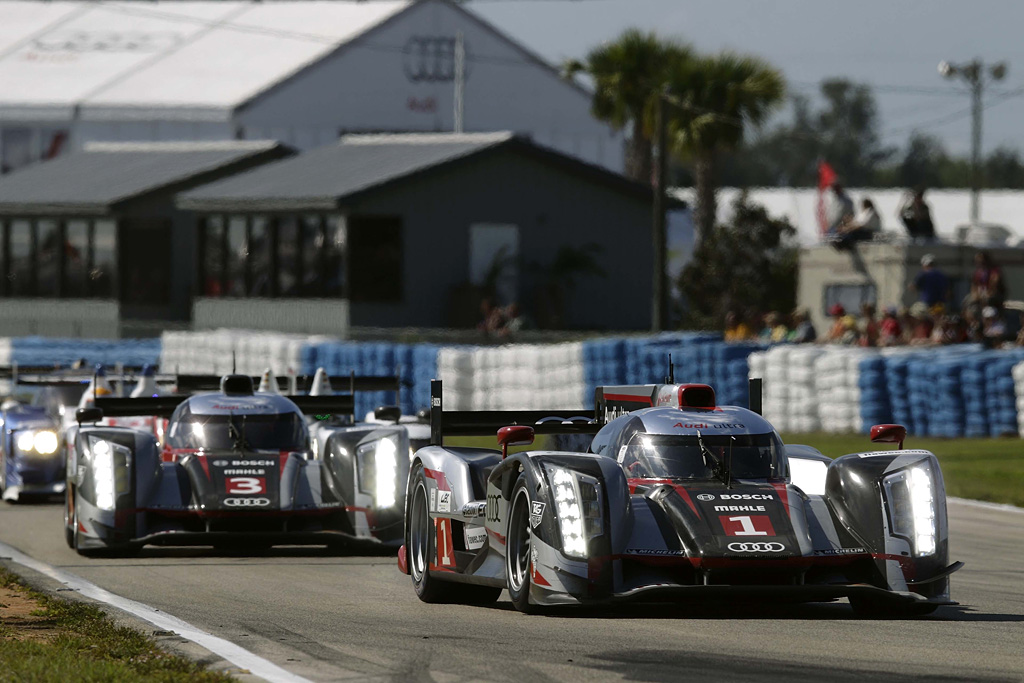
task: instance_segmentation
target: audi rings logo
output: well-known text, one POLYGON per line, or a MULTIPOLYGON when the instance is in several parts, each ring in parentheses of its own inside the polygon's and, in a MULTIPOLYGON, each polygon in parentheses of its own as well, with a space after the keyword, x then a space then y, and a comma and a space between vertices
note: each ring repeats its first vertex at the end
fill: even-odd
POLYGON ((217 467, 225 467, 229 465, 229 461, 223 460, 215 460, 211 463, 217 467))
POLYGON ((715 496, 712 494, 699 494, 696 496, 697 500, 706 502, 707 501, 711 501, 715 499, 715 496))
MULTIPOLYGON (((403 48, 403 66, 406 77, 412 82, 449 82, 455 79, 455 51, 456 41, 454 37, 431 36, 411 36, 403 48)), ((468 68, 465 73, 468 77, 468 68)))
POLYGON ((758 553, 766 553, 781 552, 785 550, 785 545, 775 542, 734 542, 727 545, 729 550, 735 552, 758 553))
POLYGON ((270 505, 270 500, 266 498, 226 498, 223 502, 225 506, 234 507, 265 507, 270 505))

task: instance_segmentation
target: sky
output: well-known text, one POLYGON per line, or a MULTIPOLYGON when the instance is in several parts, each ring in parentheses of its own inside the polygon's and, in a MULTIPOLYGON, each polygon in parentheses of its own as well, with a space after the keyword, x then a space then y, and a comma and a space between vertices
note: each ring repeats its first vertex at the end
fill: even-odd
POLYGON ((940 61, 966 62, 978 57, 987 63, 1008 62, 1006 79, 989 87, 985 101, 983 151, 1004 146, 1024 151, 1024 39, 1024 0, 859 0, 853 3, 830 0, 470 0, 466 6, 554 64, 585 55, 588 49, 613 39, 626 28, 635 27, 682 40, 705 52, 731 50, 757 55, 782 70, 791 92, 815 95, 821 79, 842 77, 875 86, 883 143, 901 147, 914 129, 938 136, 952 153, 968 154, 971 136, 970 99, 965 83, 943 79, 936 68, 940 61))

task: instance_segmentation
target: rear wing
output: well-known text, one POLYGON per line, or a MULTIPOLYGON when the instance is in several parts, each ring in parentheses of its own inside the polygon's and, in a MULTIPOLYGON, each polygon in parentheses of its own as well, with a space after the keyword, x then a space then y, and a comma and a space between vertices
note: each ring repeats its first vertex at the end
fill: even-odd
POLYGON ((500 428, 511 425, 532 426, 536 434, 596 434, 604 423, 593 411, 583 408, 566 410, 480 411, 444 411, 443 406, 442 380, 431 380, 430 435, 430 445, 443 445, 445 436, 474 436, 495 435, 500 428))
MULTIPOLYGON (((113 398, 97 397, 94 402, 95 407, 101 409, 105 417, 151 416, 169 418, 177 407, 190 396, 184 395, 172 395, 170 396, 127 398, 113 398)), ((284 397, 292 401, 304 414, 311 415, 338 414, 350 414, 354 412, 354 398, 352 394, 327 396, 286 395, 284 397)))
MULTIPOLYGON (((340 391, 356 392, 389 391, 400 392, 402 383, 398 376, 358 376, 353 373, 349 375, 328 376, 333 390, 340 391)), ((180 393, 191 393, 199 391, 218 391, 222 375, 180 374, 168 376, 158 376, 158 381, 175 382, 180 393)), ((308 392, 312 386, 315 375, 276 375, 275 379, 279 385, 288 386, 291 393, 308 392)), ((258 386, 263 376, 252 376, 254 386, 258 386)))

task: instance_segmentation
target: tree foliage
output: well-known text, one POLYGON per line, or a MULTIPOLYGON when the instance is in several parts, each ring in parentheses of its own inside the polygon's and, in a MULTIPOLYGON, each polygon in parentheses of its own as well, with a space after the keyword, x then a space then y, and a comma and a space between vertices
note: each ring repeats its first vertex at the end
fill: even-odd
POLYGON ((762 206, 750 203, 745 195, 740 195, 733 205, 733 221, 706 234, 698 244, 692 259, 680 275, 679 286, 684 296, 683 327, 719 329, 725 312, 732 310, 746 315, 775 310, 787 312, 795 306, 798 250, 793 243, 795 229, 784 219, 773 219, 762 206))

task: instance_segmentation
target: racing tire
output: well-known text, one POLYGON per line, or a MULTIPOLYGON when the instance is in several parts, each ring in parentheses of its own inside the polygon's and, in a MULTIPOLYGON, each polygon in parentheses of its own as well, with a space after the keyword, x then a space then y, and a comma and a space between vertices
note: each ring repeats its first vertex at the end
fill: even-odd
POLYGON ((939 605, 928 603, 909 603, 870 596, 854 595, 849 597, 850 603, 857 617, 867 619, 901 619, 927 615, 936 611, 939 605))
POLYGON ((69 485, 65 490, 64 519, 64 533, 67 546, 71 549, 76 549, 77 533, 77 508, 72 505, 74 492, 73 487, 69 485))
POLYGON ((429 603, 447 603, 457 601, 459 592, 470 587, 444 581, 430 575, 430 558, 435 557, 436 536, 435 527, 430 517, 426 479, 421 466, 417 468, 412 478, 413 485, 410 499, 406 539, 407 556, 409 572, 417 595, 421 601, 429 603))
POLYGON ((513 605, 518 611, 529 614, 538 612, 538 606, 530 603, 532 563, 531 556, 532 531, 530 524, 530 504, 528 482, 525 474, 520 476, 513 489, 510 503, 506 533, 506 577, 507 589, 513 605))

